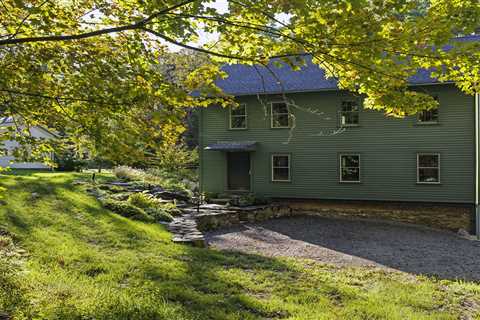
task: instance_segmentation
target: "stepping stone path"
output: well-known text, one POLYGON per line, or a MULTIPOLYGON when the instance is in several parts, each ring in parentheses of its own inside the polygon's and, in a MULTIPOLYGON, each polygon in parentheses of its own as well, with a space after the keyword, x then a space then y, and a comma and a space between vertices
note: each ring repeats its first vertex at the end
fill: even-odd
POLYGON ((198 231, 198 226, 194 216, 191 214, 185 214, 178 217, 175 217, 173 221, 167 225, 167 229, 174 235, 172 241, 176 243, 186 244, 190 244, 197 247, 206 247, 205 239, 203 234, 199 229, 198 231))
POLYGON ((182 209, 183 215, 174 218, 171 223, 167 224, 167 228, 173 235, 172 241, 176 243, 189 244, 198 247, 206 247, 207 245, 205 238, 202 232, 217 227, 230 225, 247 222, 247 219, 242 219, 243 216, 247 217, 250 212, 261 211, 271 206, 234 207, 224 204, 205 204, 198 207, 189 206, 182 209))
POLYGON ((198 217, 204 215, 215 215, 221 213, 229 212, 227 205, 209 204, 205 204, 198 207, 187 207, 182 209, 183 214, 181 216, 175 217, 173 221, 167 225, 167 229, 173 234, 173 243, 188 244, 198 247, 207 247, 203 233, 199 230, 197 220, 198 217))

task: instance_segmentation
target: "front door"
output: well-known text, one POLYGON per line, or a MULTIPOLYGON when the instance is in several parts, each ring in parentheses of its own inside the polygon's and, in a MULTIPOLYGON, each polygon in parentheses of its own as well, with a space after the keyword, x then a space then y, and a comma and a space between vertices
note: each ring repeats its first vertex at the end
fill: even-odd
POLYGON ((227 155, 227 178, 228 190, 237 191, 250 191, 250 152, 228 152, 227 155))

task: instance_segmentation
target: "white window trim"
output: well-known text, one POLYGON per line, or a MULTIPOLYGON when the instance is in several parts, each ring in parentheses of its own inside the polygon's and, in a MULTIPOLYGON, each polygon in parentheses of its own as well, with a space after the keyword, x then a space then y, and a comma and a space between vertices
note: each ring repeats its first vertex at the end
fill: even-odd
POLYGON ((291 128, 291 116, 289 104, 284 101, 274 101, 270 102, 270 120, 271 128, 274 129, 282 129, 291 128), (288 116, 288 126, 274 126, 273 106, 275 104, 285 104, 287 108, 287 113, 276 113, 276 115, 283 115, 287 114, 288 116))
POLYGON ((272 154, 271 157, 271 181, 274 182, 291 182, 291 155, 289 154, 282 154, 278 153, 280 154, 272 154), (278 180, 274 179, 274 168, 288 168, 288 180, 278 180), (278 157, 279 156, 284 156, 288 157, 288 167, 275 167, 274 164, 274 157, 278 157))
POLYGON ((441 184, 441 154, 439 153, 417 153, 417 184, 441 184), (420 167, 423 169, 437 169, 438 171, 438 181, 436 182, 428 182, 420 181, 419 178, 419 173, 420 169, 419 164, 419 157, 422 155, 433 155, 438 156, 438 167, 420 167))
POLYGON ((360 112, 361 104, 356 100, 352 100, 354 99, 350 100, 342 100, 341 102, 339 114, 340 116, 340 126, 343 127, 355 127, 360 126, 360 112), (358 121, 357 123, 345 124, 342 123, 342 118, 344 113, 357 113, 358 115, 358 121), (343 105, 343 102, 356 102, 358 107, 358 111, 343 111, 342 109, 343 105))
POLYGON ((242 106, 243 106, 245 110, 245 115, 243 116, 232 116, 232 107, 229 108, 229 129, 232 130, 244 130, 248 129, 248 120, 247 105, 244 103, 243 103, 239 105, 242 106), (232 117, 244 117, 245 119, 245 127, 237 128, 232 127, 232 117))
POLYGON ((361 165, 361 155, 357 153, 341 153, 343 154, 339 154, 339 182, 344 183, 361 183, 361 170, 362 172, 361 165), (359 162, 359 167, 358 165, 359 173, 359 180, 354 181, 348 180, 349 181, 344 181, 342 178, 342 167, 343 169, 342 162, 342 157, 344 156, 358 156, 359 162))

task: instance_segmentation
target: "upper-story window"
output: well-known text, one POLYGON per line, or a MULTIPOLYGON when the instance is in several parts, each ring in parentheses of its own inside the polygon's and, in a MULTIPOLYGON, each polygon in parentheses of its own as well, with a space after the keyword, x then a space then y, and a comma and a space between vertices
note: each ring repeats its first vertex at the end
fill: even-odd
POLYGON ((434 109, 428 110, 424 110, 418 113, 418 123, 421 124, 434 124, 438 123, 438 117, 439 119, 438 112, 438 108, 434 109))
MULTIPOLYGON (((438 122, 439 116, 439 112, 438 108, 434 108, 436 109, 425 110, 418 112, 417 122, 420 124, 437 124, 438 122)), ((433 98, 438 102, 438 95, 433 98)))
POLYGON ((271 105, 271 128, 289 128, 291 123, 291 118, 289 108, 287 104, 283 102, 272 102, 271 105))
POLYGON ((340 122, 341 126, 355 126, 359 125, 359 113, 360 109, 359 102, 356 100, 349 100, 347 101, 342 101, 340 113, 340 122))
POLYGON ((237 107, 231 107, 230 110, 230 119, 229 117, 230 125, 230 129, 247 129, 247 111, 246 104, 241 104, 237 107))

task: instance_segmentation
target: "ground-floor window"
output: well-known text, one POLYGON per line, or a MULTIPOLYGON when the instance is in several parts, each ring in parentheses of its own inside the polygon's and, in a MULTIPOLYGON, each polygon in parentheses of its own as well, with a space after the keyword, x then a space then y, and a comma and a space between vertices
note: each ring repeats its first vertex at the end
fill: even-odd
POLYGON ((417 183, 424 183, 426 184, 433 183, 431 184, 440 183, 440 154, 436 153, 417 153, 417 183))
POLYGON ((340 182, 360 182, 360 154, 340 154, 340 182))
POLYGON ((291 165, 290 156, 289 154, 275 154, 271 156, 272 177, 272 181, 277 182, 287 182, 291 180, 291 174, 290 169, 291 165))

